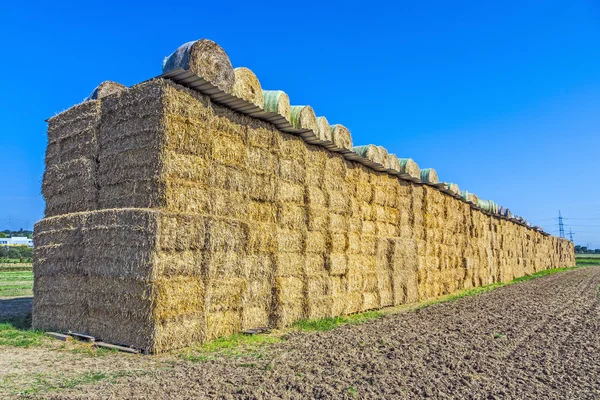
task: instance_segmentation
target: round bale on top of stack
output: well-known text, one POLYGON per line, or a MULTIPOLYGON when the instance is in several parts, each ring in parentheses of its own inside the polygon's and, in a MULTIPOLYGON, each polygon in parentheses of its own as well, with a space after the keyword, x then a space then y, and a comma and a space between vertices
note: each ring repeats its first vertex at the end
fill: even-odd
POLYGON ((289 96, 284 92, 280 90, 263 90, 264 106, 265 111, 274 113, 278 114, 282 116, 289 122, 291 122, 291 109, 289 96))
POLYGON ((249 69, 245 67, 240 67, 234 69, 235 80, 233 88, 233 94, 238 97, 252 103, 260 108, 264 108, 264 98, 260 82, 254 73, 249 69))
POLYGON ((113 94, 118 93, 125 91, 127 87, 119 83, 112 81, 104 81, 93 90, 92 93, 83 101, 95 100, 99 100, 103 98, 113 94))
POLYGON ((432 168, 426 168, 420 170, 420 178, 422 182, 431 184, 435 184, 439 182, 437 172, 432 168))
POLYGON ((305 129, 312 130, 315 135, 319 135, 318 121, 313 109, 309 106, 291 106, 291 117, 290 122, 294 128, 299 129, 305 129))
POLYGON ((183 44, 173 53, 164 60, 163 65, 163 72, 168 72, 172 70, 179 69, 187 70, 203 78, 225 92, 231 94, 233 90, 235 82, 235 73, 231 63, 227 54, 219 45, 212 41, 207 39, 203 39, 183 44))
POLYGON ((419 179, 420 177, 420 169, 418 165, 413 159, 409 158, 399 158, 400 170, 401 173, 407 174, 412 177, 415 178, 419 179))

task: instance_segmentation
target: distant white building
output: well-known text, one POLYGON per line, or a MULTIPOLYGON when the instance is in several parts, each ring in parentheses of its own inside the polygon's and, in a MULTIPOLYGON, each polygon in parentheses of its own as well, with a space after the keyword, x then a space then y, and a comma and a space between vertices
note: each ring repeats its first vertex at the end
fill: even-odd
POLYGON ((33 247, 33 239, 30 239, 26 237, 14 237, 10 238, 0 238, 0 246, 5 245, 3 246, 18 245, 26 245, 30 247, 33 247))

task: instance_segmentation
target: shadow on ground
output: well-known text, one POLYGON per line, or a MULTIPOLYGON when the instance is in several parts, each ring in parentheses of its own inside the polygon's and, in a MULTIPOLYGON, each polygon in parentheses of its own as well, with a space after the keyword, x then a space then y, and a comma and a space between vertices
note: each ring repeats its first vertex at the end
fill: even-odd
POLYGON ((31 314, 33 297, 19 297, 17 298, 0 298, 0 324, 7 323, 12 324, 15 328, 22 329, 29 329, 31 326, 31 314))

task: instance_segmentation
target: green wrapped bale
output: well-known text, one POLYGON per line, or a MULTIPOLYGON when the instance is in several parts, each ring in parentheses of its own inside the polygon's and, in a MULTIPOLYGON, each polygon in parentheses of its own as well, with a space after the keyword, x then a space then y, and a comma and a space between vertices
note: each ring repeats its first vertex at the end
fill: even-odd
POLYGON ((410 175, 411 177, 419 179, 420 177, 420 169, 418 165, 415 161, 410 158, 399 158, 400 172, 406 174, 410 175))
POLYGON ((290 122, 294 128, 301 129, 308 129, 313 131, 317 136, 319 131, 317 119, 313 109, 309 106, 291 106, 291 115, 290 122))
POLYGON ((278 90, 263 90, 264 110, 268 112, 276 113, 284 117, 287 121, 291 121, 291 109, 289 96, 285 92, 278 90))
POLYGON ((370 144, 369 145, 357 146, 353 147, 351 150, 360 156, 380 165, 385 167, 387 160, 387 151, 383 154, 381 150, 383 147, 370 144))
POLYGON ((421 181, 426 183, 435 184, 439 182, 437 172, 432 168, 424 168, 426 169, 421 169, 420 174, 420 179, 421 181))

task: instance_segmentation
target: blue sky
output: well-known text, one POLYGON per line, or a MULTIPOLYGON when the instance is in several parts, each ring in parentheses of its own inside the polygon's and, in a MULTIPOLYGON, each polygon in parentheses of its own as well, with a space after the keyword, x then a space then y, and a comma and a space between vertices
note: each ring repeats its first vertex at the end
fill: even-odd
POLYGON ((600 194, 598 157, 600 153, 600 3, 596 1, 520 1, 488 2, 475 1, 369 2, 226 2, 174 3, 173 12, 167 9, 169 3, 103 2, 83 5, 79 2, 30 2, 25 9, 14 2, 4 5, 0 17, 3 56, 0 65, 0 229, 29 227, 43 216, 44 203, 40 193, 46 137, 44 120, 82 100, 103 80, 115 80, 129 86, 160 74, 162 60, 183 42, 210 37, 227 51, 234 65, 252 68, 265 88, 286 90, 294 104, 309 104, 332 123, 342 123, 351 129, 355 144, 379 143, 400 156, 413 157, 421 167, 435 167, 442 180, 452 181, 483 198, 494 200, 555 234, 559 208, 576 235, 576 243, 600 247, 600 194))

